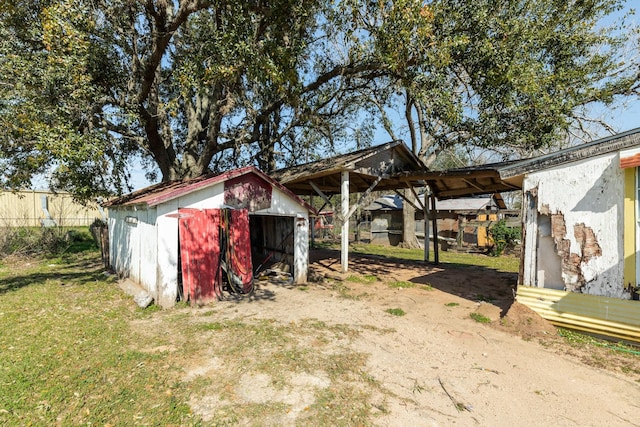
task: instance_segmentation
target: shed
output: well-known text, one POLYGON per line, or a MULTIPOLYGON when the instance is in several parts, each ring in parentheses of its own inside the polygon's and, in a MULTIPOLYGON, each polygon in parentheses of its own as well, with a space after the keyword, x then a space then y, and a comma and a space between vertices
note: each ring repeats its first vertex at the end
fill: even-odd
POLYGON ((227 271, 227 280, 239 279, 242 283, 242 290, 253 277, 254 267, 267 262, 282 262, 290 267, 291 278, 294 283, 303 283, 307 281, 308 259, 309 212, 315 211, 311 206, 287 189, 254 167, 248 167, 217 175, 204 176, 189 180, 160 183, 108 202, 109 216, 110 263, 113 270, 122 277, 127 277, 142 286, 161 307, 171 307, 179 300, 189 300, 194 303, 205 304, 220 296, 220 284, 221 270, 227 271), (225 251, 234 252, 227 260, 221 256, 225 251))
MULTIPOLYGON (((478 220, 485 222, 499 220, 502 212, 506 212, 506 206, 500 194, 496 193, 492 195, 484 195, 440 200, 436 199, 436 211, 438 239, 442 242, 449 242, 448 246, 457 243, 460 247, 472 245, 484 247, 488 241, 486 237, 486 226, 491 224, 475 225, 466 222, 478 220), (485 238, 478 240, 477 231, 478 227, 482 227, 485 238), (466 227, 464 239, 459 231, 466 227)), ((404 201, 399 194, 381 196, 362 210, 367 212, 370 223, 371 243, 396 246, 403 240, 403 216, 402 212, 404 201)), ((424 238, 424 212, 416 209, 415 215, 416 236, 424 238)), ((424 194, 418 198, 424 204, 424 194)))

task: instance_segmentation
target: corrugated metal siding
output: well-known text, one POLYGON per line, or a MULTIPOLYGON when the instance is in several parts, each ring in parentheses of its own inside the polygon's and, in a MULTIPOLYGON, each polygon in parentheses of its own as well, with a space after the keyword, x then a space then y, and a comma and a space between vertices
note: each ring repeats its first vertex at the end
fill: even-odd
POLYGON ((139 236, 141 240, 140 257, 140 282, 147 291, 157 299, 157 257, 158 253, 157 232, 155 224, 156 218, 156 208, 151 208, 140 212, 138 226, 139 230, 139 236))
POLYGON ((97 218, 101 218, 101 214, 94 203, 84 206, 74 202, 70 194, 62 192, 57 194, 44 191, 22 191, 14 193, 6 191, 0 191, 0 227, 37 227, 41 225, 41 220, 45 218, 42 208, 41 196, 47 196, 49 213, 59 226, 88 226, 97 218))
POLYGON ((640 342, 640 301, 618 299, 536 287, 519 286, 517 292, 517 301, 527 306, 552 323, 557 326, 588 332, 625 340, 640 342))

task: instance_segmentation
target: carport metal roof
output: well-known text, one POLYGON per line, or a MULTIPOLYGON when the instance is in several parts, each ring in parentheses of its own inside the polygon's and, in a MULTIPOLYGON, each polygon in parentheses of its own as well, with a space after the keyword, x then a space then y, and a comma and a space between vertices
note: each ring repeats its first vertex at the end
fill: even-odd
POLYGON ((349 193, 362 193, 366 191, 375 183, 375 189, 381 191, 407 187, 407 183, 402 178, 409 172, 418 175, 428 170, 413 152, 401 141, 393 141, 388 143, 333 157, 273 172, 271 176, 298 195, 316 195, 318 189, 327 194, 337 194, 342 192, 342 172, 349 172, 349 193))
POLYGON ((518 190, 522 184, 522 175, 503 179, 500 172, 519 161, 498 163, 441 171, 429 171, 402 141, 394 141, 385 144, 273 172, 271 176, 297 195, 317 195, 319 190, 326 195, 340 194, 342 190, 342 172, 349 172, 349 193, 363 193, 368 191, 373 185, 376 191, 394 191, 405 188, 421 187, 428 185, 435 197, 441 199, 518 190))
POLYGON ((522 188, 523 175, 512 176, 507 178, 503 176, 503 171, 511 165, 515 164, 520 161, 507 162, 488 164, 443 171, 429 171, 425 173, 408 173, 406 178, 413 186, 420 182, 428 185, 432 193, 439 199, 443 199, 485 194, 491 194, 518 190, 522 188))
MULTIPOLYGON (((329 196, 341 193, 341 204, 340 215, 343 219, 342 232, 341 260, 343 273, 348 270, 348 219, 374 189, 378 191, 392 190, 404 197, 398 190, 408 188, 413 191, 419 208, 426 209, 413 188, 428 185, 434 197, 442 199, 479 194, 489 194, 502 191, 511 191, 521 188, 521 179, 515 178, 510 182, 502 179, 498 167, 503 167, 507 164, 487 165, 441 172, 429 171, 413 152, 401 141, 393 141, 385 144, 306 164, 276 171, 270 175, 297 195, 318 195, 331 205, 329 196), (349 193, 363 193, 356 206, 349 206, 349 193)), ((425 259, 428 259, 428 245, 425 245, 425 259)), ((436 250, 436 263, 438 258, 436 250)))

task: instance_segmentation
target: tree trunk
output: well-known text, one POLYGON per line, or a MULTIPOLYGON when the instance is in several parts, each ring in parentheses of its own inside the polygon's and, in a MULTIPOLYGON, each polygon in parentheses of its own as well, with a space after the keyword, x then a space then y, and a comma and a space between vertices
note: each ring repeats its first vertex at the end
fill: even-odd
MULTIPOLYGON (((414 249, 421 247, 417 239, 415 231, 415 207, 410 203, 403 199, 403 238, 402 247, 414 249)), ((404 194, 406 198, 413 202, 415 202, 414 192, 409 189, 404 189, 404 194)))
MULTIPOLYGON (((419 248, 420 246, 415 233, 415 213, 416 209, 412 203, 408 203, 407 200, 403 200, 403 239, 402 246, 408 248, 419 248)), ((405 91, 406 99, 405 117, 409 126, 411 142, 411 148, 413 152, 417 154, 419 150, 416 134, 415 123, 412 114, 412 109, 416 106, 414 100, 409 91, 405 91)), ((415 193, 409 189, 404 190, 405 198, 411 201, 415 204, 415 193)), ((416 108, 419 120, 421 117, 419 108, 416 108)))

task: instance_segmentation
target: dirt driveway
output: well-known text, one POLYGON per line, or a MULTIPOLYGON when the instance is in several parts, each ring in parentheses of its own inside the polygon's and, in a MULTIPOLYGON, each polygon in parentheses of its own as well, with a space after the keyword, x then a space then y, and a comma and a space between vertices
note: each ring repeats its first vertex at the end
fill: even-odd
MULTIPOLYGON (((313 276, 334 278, 310 283, 303 289, 266 284, 260 285, 253 300, 216 302, 214 316, 226 319, 266 319, 284 324, 294 324, 312 319, 328 326, 345 325, 360 331, 356 338, 347 342, 352 351, 366 354, 366 374, 376 386, 367 391, 374 414, 373 424, 385 426, 519 426, 523 425, 556 426, 640 426, 640 369, 616 370, 605 357, 601 368, 584 362, 591 356, 561 344, 552 326, 512 300, 515 275, 481 268, 433 268, 410 262, 396 262, 374 257, 350 256, 350 274, 364 278, 339 277, 339 252, 313 253, 312 266, 313 276), (489 324, 476 322, 470 316, 475 311, 495 320, 489 324), (408 281, 418 285, 408 288, 388 286, 395 281, 408 281), (406 315, 400 316, 390 314, 386 309, 401 309, 406 315), (367 281, 373 275, 380 280, 367 281)), ((288 418, 263 422, 274 425, 293 425, 299 423, 304 410, 311 403, 309 390, 330 386, 326 375, 319 374, 290 380, 285 396, 268 384, 270 379, 254 376, 239 378, 233 395, 251 403, 277 398, 292 406, 288 418)), ((206 420, 215 420, 216 397, 198 398, 192 402, 192 409, 206 420)), ((206 375, 205 360, 190 361, 188 376, 206 375)))

